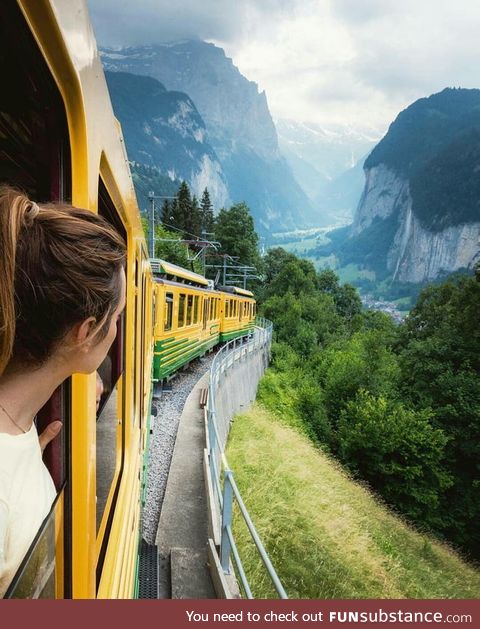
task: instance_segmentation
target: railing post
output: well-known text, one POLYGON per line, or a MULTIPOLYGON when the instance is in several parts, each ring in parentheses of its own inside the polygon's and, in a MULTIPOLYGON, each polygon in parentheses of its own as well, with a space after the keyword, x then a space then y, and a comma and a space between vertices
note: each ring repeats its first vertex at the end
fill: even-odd
POLYGON ((230 574, 230 561, 231 545, 228 533, 228 528, 231 528, 233 511, 233 491, 230 479, 233 474, 230 470, 225 470, 224 475, 223 504, 221 541, 220 552, 220 563, 225 574, 230 574))

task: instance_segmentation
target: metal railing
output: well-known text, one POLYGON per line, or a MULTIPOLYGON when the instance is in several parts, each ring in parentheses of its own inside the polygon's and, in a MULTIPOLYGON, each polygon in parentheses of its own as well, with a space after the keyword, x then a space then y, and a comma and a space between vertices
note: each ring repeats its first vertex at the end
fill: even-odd
POLYGON ((272 322, 257 317, 254 332, 249 336, 232 340, 223 346, 214 358, 210 371, 210 377, 206 409, 207 421, 207 436, 208 468, 214 501, 213 517, 218 519, 217 525, 220 535, 219 563, 225 575, 230 575, 233 567, 238 575, 247 598, 254 598, 242 563, 232 530, 233 506, 236 500, 241 515, 279 597, 284 599, 288 597, 272 564, 250 516, 235 481, 233 472, 229 467, 225 454, 225 449, 231 422, 237 409, 232 406, 217 413, 217 395, 224 379, 232 367, 239 366, 242 361, 257 358, 257 373, 247 367, 243 384, 242 397, 253 403, 259 378, 268 365, 270 354, 272 331, 272 322))

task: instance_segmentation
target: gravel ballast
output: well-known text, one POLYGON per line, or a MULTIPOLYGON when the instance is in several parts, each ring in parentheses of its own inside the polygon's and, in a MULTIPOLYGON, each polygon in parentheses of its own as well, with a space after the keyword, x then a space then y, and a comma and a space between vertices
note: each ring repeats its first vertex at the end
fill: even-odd
POLYGON ((152 432, 150 438, 145 502, 142 519, 143 537, 147 543, 154 545, 172 457, 180 418, 187 398, 197 382, 209 368, 215 354, 213 353, 197 360, 175 376, 170 383, 172 391, 164 391, 159 399, 154 398, 152 411, 157 413, 152 417, 152 432))

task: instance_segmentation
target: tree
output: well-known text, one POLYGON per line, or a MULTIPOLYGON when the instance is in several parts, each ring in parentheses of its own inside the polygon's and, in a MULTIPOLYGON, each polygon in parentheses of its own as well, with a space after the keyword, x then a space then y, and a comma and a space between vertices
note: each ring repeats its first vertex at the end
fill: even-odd
POLYGON ((451 477, 442 464, 448 439, 443 432, 431 424, 432 412, 427 410, 416 411, 405 408, 401 403, 374 396, 361 390, 355 400, 350 401, 342 412, 338 428, 339 456, 348 468, 361 476, 390 503, 417 522, 432 527, 437 527, 441 518, 439 511, 440 497, 443 491, 451 485, 451 477))
POLYGON ((198 204, 198 200, 194 194, 190 202, 190 207, 185 219, 184 228, 186 234, 189 238, 193 235, 201 236, 201 219, 200 208, 198 204))
POLYGON ((245 203, 239 203, 234 205, 229 209, 222 208, 215 220, 214 227, 216 239, 221 243, 221 253, 226 253, 234 257, 239 257, 238 264, 249 265, 258 267, 260 263, 260 257, 258 249, 258 236, 254 227, 254 222, 249 209, 245 203))
POLYGON ((168 201, 168 199, 164 199, 162 206, 161 213, 161 222, 167 226, 171 224, 171 214, 172 210, 168 201))
POLYGON ((206 187, 203 192, 201 200, 200 207, 201 228, 209 233, 213 231, 214 223, 214 214, 208 190, 206 187))
POLYGON ((178 222, 175 226, 183 230, 185 230, 189 220, 189 216, 191 211, 191 199, 189 187, 185 181, 183 181, 178 191, 177 196, 177 210, 178 222))
MULTIPOLYGON (((187 269, 192 267, 192 263, 188 260, 191 258, 189 249, 186 244, 181 242, 182 237, 178 232, 168 230, 162 225, 157 225, 155 230, 156 238, 155 253, 157 257, 187 269)), ((201 273, 201 265, 197 260, 193 269, 196 272, 201 273)))
POLYGON ((433 424, 444 431, 450 440, 445 464, 454 481, 453 486, 443 495, 443 523, 440 530, 455 543, 470 551, 476 558, 480 557, 480 530, 477 525, 480 518, 480 342, 480 329, 478 323, 480 308, 480 282, 474 277, 461 277, 452 279, 439 286, 431 286, 423 290, 416 305, 400 330, 400 339, 398 347, 401 376, 400 384, 402 396, 417 408, 430 407, 433 411, 433 424))

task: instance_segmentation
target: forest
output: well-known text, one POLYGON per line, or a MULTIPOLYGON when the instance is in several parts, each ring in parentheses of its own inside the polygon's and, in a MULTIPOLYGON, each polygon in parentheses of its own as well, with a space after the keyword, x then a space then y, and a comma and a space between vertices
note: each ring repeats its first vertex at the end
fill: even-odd
MULTIPOLYGON (((471 559, 480 560, 480 467, 480 332, 477 325, 480 308, 480 268, 476 273, 453 275, 443 282, 424 287, 407 319, 399 326, 386 314, 364 309, 357 290, 349 284, 341 284, 333 270, 317 271, 311 262, 301 259, 279 247, 270 249, 262 259, 258 251, 258 239, 248 207, 242 203, 214 214, 206 191, 197 207, 198 226, 192 226, 187 206, 193 202, 185 183, 181 185, 178 201, 163 210, 176 229, 171 233, 162 225, 157 233, 181 239, 182 230, 198 229, 204 223, 221 245, 220 251, 236 256, 239 263, 256 266, 263 280, 252 283, 261 314, 274 322, 273 362, 260 387, 261 402, 279 414, 293 412, 313 444, 339 461, 354 477, 367 484, 384 502, 419 528, 450 544, 471 559), (182 216, 189 216, 188 226, 182 224, 182 216)), ((187 246, 159 241, 157 253, 188 266, 187 246)))
POLYGON ((283 389, 291 392, 295 407, 311 439, 343 464, 355 477, 364 481, 392 507, 421 529, 434 533, 473 559, 480 559, 480 535, 477 524, 480 513, 480 468, 480 334, 478 328, 478 313, 480 309, 480 275, 452 277, 442 284, 424 288, 406 321, 398 326, 385 313, 363 310, 356 290, 347 284, 340 285, 334 271, 316 272, 312 264, 278 248, 269 251, 264 259, 265 283, 260 292, 261 313, 274 322, 273 368, 262 383, 263 397, 273 407, 284 398, 283 389))

